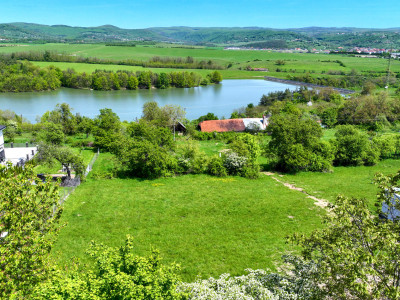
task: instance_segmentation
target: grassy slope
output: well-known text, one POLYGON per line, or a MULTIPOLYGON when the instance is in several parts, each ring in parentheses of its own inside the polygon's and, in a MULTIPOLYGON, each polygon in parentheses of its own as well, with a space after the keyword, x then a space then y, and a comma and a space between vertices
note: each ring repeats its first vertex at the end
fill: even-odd
MULTIPOLYGON (((166 262, 176 262, 182 264, 182 274, 185 280, 193 280, 198 273, 204 276, 216 276, 222 273, 242 274, 245 268, 274 268, 282 253, 293 248, 285 243, 285 237, 295 232, 307 232, 321 225, 318 216, 321 212, 304 194, 288 190, 264 175, 260 180, 250 180, 234 177, 220 179, 203 175, 199 176, 188 175, 175 178, 165 178, 152 181, 131 179, 96 180, 90 179, 78 188, 66 203, 62 221, 69 223, 61 232, 53 253, 60 263, 69 262, 72 256, 82 257, 91 239, 113 246, 121 245, 127 233, 134 236, 137 254, 146 254, 152 246, 160 250, 166 262)), ((104 168, 104 163, 108 163, 110 157, 106 154, 102 154, 94 168, 104 168)))

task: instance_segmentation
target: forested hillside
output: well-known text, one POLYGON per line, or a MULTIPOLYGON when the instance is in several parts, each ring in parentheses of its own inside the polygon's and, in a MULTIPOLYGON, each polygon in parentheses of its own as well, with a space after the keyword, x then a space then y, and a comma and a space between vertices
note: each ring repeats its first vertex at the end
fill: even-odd
POLYGON ((276 29, 256 27, 158 27, 142 29, 124 29, 109 25, 94 27, 74 27, 63 25, 44 25, 28 23, 9 23, 0 25, 0 42, 75 42, 84 43, 103 42, 156 41, 203 45, 227 45, 274 48, 280 49, 300 47, 305 48, 317 48, 335 49, 339 47, 361 47, 392 48, 396 49, 400 48, 400 28, 380 29, 350 28, 333 28, 313 27, 289 29, 276 29))

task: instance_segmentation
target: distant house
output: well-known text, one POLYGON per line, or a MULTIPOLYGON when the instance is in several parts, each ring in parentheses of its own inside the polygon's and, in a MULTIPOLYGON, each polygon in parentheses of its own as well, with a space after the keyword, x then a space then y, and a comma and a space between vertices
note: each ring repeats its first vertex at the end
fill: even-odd
POLYGON ((248 118, 238 119, 216 120, 210 120, 204 121, 199 124, 200 130, 203 132, 227 132, 232 131, 234 132, 253 131, 265 130, 268 124, 268 117, 264 116, 263 118, 248 118))
POLYGON ((3 130, 7 127, 3 125, 0 125, 0 162, 4 161, 5 160, 5 156, 4 143, 3 130))

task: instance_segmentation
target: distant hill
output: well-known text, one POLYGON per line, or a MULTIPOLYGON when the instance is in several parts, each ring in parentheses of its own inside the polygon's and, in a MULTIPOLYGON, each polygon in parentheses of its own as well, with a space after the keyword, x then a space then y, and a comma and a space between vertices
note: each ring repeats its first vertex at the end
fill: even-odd
POLYGON ((158 27, 143 29, 124 29, 111 25, 105 25, 97 27, 75 27, 64 25, 46 25, 27 23, 6 23, 0 25, 0 41, 17 42, 79 42, 83 43, 112 42, 145 41, 169 42, 198 45, 241 46, 275 48, 319 48, 334 49, 338 47, 368 47, 400 49, 400 28, 377 29, 357 28, 348 27, 340 28, 309 27, 303 28, 278 29, 254 27, 158 27))

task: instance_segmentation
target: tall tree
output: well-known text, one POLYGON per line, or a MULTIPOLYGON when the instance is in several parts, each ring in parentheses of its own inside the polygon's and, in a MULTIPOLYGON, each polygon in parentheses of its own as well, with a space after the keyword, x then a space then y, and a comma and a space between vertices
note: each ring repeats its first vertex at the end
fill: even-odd
POLYGON ((94 119, 94 126, 92 131, 95 139, 95 143, 97 147, 99 147, 108 151, 112 150, 112 149, 120 134, 121 127, 121 123, 119 118, 116 113, 115 113, 110 109, 106 108, 104 109, 100 109, 100 115, 94 119))

